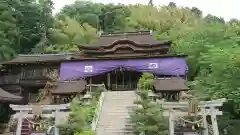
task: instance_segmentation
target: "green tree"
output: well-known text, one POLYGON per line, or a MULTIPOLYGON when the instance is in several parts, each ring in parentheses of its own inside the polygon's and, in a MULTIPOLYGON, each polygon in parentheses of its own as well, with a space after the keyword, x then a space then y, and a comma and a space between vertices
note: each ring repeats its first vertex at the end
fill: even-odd
POLYGON ((134 132, 137 134, 145 133, 145 135, 167 135, 168 133, 168 127, 166 119, 163 116, 163 110, 160 103, 155 102, 154 103, 150 97, 149 99, 148 92, 149 91, 143 90, 141 91, 137 91, 137 95, 139 96, 139 100, 138 100, 135 102, 138 107, 139 108, 134 109, 134 113, 131 116, 131 122, 133 125, 134 132))
POLYGON ((88 1, 78 1, 71 5, 69 5, 64 7, 60 14, 64 14, 76 19, 80 24, 86 23, 90 24, 93 27, 103 31, 126 31, 127 25, 128 19, 129 21, 130 12, 127 6, 122 5, 118 5, 108 4, 104 5, 99 3, 95 3, 88 1))
POLYGON ((1 1, 0 4, 0 26, 1 24, 0 31, 0 43, 1 41, 0 48, 0 60, 6 60, 11 59, 15 54, 15 50, 13 49, 18 49, 19 47, 14 46, 15 44, 17 33, 16 19, 15 17, 17 13, 16 13, 14 9, 8 8, 11 7, 11 4, 15 4, 15 3, 11 1, 12 2, 5 1, 1 1))
POLYGON ((54 28, 49 30, 49 34, 50 40, 52 45, 48 46, 45 51, 50 52, 62 52, 66 51, 71 52, 75 52, 79 51, 76 45, 79 44, 87 44, 92 43, 97 35, 97 33, 96 29, 90 26, 89 24, 85 23, 81 25, 74 19, 72 19, 67 16, 63 15, 59 15, 54 24, 54 28))

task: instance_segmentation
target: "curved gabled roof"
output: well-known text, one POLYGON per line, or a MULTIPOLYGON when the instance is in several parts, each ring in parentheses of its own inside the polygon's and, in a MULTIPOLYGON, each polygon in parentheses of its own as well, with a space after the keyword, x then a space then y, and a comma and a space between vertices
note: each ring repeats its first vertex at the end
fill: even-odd
POLYGON ((164 40, 160 41, 153 38, 151 31, 137 31, 139 32, 135 32, 117 33, 101 35, 98 39, 96 43, 97 44, 79 45, 78 44, 79 49, 90 49, 88 50, 99 48, 111 48, 117 44, 120 44, 129 43, 137 47, 148 47, 165 45, 169 45, 170 48, 171 42, 172 41, 164 40))

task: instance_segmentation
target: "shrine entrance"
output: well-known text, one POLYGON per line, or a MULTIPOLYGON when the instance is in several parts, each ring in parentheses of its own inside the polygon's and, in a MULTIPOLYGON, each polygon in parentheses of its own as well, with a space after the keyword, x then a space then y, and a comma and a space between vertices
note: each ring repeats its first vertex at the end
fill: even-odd
POLYGON ((119 68, 115 70, 110 72, 110 79, 106 82, 108 82, 109 90, 115 91, 119 91, 132 90, 137 89, 137 87, 138 81, 142 74, 141 72, 137 72, 133 70, 129 70, 124 68, 119 68))
POLYGON ((140 76, 141 78, 142 72, 139 72, 132 70, 121 67, 112 71, 99 75, 91 77, 90 76, 87 80, 88 84, 100 84, 104 83, 107 89, 107 90, 114 91, 124 91, 137 89, 137 86, 140 76))

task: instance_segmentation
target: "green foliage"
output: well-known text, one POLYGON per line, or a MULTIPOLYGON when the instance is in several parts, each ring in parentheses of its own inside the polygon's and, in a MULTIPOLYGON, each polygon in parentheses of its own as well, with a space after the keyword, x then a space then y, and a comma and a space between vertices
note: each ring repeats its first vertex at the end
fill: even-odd
POLYGON ((82 101, 81 102, 77 96, 71 103, 71 105, 70 107, 71 113, 68 119, 68 123, 63 124, 58 126, 60 130, 60 134, 69 135, 94 135, 94 133, 91 129, 91 124, 95 114, 95 111, 97 107, 97 103, 99 99, 99 97, 102 91, 104 91, 105 90, 101 87, 97 87, 93 88, 91 93, 90 93, 92 96, 92 98, 89 105, 84 105, 83 106, 82 101))
POLYGON ((153 81, 154 77, 152 74, 148 73, 143 73, 141 79, 140 77, 139 82, 138 84, 140 88, 137 92, 138 98, 138 100, 134 103, 139 107, 133 110, 133 114, 131 116, 131 122, 133 126, 133 130, 136 134, 145 133, 145 135, 167 135, 168 131, 167 128, 168 128, 166 119, 163 116, 163 110, 161 106, 162 105, 158 103, 153 101, 148 95, 148 90, 152 89, 153 81))
POLYGON ((84 130, 86 131, 74 133, 74 135, 95 135, 95 132, 91 130, 84 130))
POLYGON ((80 24, 74 19, 72 19, 67 16, 63 15, 59 15, 56 20, 54 24, 54 28, 49 30, 50 38, 52 45, 47 47, 46 50, 46 52, 62 52, 66 51, 71 52, 75 52, 79 51, 77 47, 77 44, 88 44, 93 42, 96 36, 96 29, 86 23, 80 24))
POLYGON ((87 23, 96 28, 99 30, 108 31, 125 31, 127 27, 127 23, 126 23, 130 18, 130 13, 131 13, 127 7, 123 5, 117 5, 109 4, 105 5, 88 1, 76 1, 74 4, 64 7, 60 14, 64 14, 76 19, 80 24, 87 23))
POLYGON ((144 72, 139 80, 139 83, 138 84, 140 89, 143 90, 152 90, 153 86, 153 81, 154 77, 151 73, 147 73, 147 71, 145 74, 144 72))
POLYGON ((59 125, 60 131, 61 134, 70 135, 72 135, 77 132, 81 132, 85 130, 85 129, 89 129, 93 118, 95 109, 96 107, 96 103, 91 102, 91 104, 87 106, 81 105, 81 100, 80 102, 78 98, 75 98, 72 102, 70 108, 72 113, 70 115, 68 119, 68 123, 63 125, 59 125))
POLYGON ((44 39, 47 40, 48 36, 46 35, 46 31, 52 24, 52 17, 51 13, 52 7, 52 2, 49 0, 39 0, 39 3, 37 3, 32 0, 10 0, 12 1, 5 0, 0 1, 0 26, 1 24, 0 33, 0 60, 8 60, 14 57, 16 53, 27 53, 31 51, 35 47, 39 44, 44 34, 44 39))
POLYGON ((131 122, 133 125, 134 132, 137 134, 144 133, 146 134, 144 135, 167 135, 168 133, 168 124, 166 120, 163 116, 163 110, 161 106, 161 104, 152 101, 148 96, 148 91, 137 91, 137 95, 139 96, 139 100, 138 100, 135 102, 139 107, 135 109, 133 114, 131 116, 131 122))

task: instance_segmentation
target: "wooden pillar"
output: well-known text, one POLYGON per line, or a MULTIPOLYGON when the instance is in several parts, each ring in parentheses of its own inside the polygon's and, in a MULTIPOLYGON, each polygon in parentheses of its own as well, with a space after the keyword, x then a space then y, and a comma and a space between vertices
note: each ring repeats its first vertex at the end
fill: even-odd
POLYGON ((91 93, 92 89, 92 77, 90 77, 89 82, 90 86, 91 87, 89 88, 91 93))
POLYGON ((129 85, 130 89, 132 89, 131 78, 131 72, 127 75, 129 75, 129 85))
POLYGON ((108 73, 107 74, 107 84, 109 91, 111 87, 111 76, 110 72, 108 73))
POLYGON ((116 87, 115 85, 116 89, 114 90, 117 90, 117 74, 115 70, 116 80, 116 87))
POLYGON ((174 135, 174 116, 172 111, 170 109, 169 114, 169 135, 174 135))
POLYGON ((213 135, 219 135, 218 125, 216 117, 216 113, 214 111, 214 107, 209 108, 211 109, 211 118, 213 131, 213 135))
POLYGON ((123 90, 125 88, 124 81, 124 71, 122 71, 122 77, 123 81, 122 79, 123 90))
POLYGON ((204 127, 203 135, 208 135, 208 131, 209 133, 208 129, 208 125, 206 117, 206 113, 205 115, 206 111, 204 107, 204 114, 202 115, 203 119, 203 129, 204 127))

